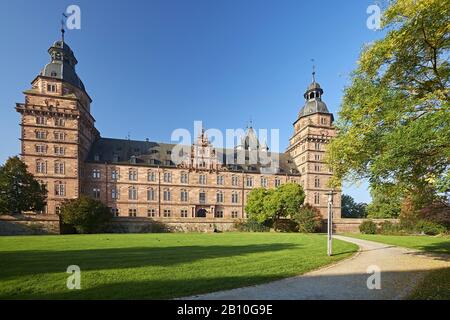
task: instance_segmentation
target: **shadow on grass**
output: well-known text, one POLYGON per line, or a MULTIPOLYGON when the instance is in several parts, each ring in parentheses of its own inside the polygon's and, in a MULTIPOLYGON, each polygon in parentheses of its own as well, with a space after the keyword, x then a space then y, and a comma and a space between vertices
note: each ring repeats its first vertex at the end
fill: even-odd
MULTIPOLYGON (((87 281, 82 284, 82 290, 71 290, 63 289, 59 292, 42 293, 21 291, 17 298, 28 299, 73 299, 167 299, 187 297, 189 299, 272 300, 285 299, 289 300, 316 299, 324 299, 328 300, 341 299, 359 300, 402 299, 407 298, 415 288, 420 288, 424 278, 428 274, 428 270, 417 270, 405 272, 381 272, 381 290, 368 289, 367 284, 368 277, 372 274, 354 273, 334 275, 322 275, 298 277, 294 279, 285 279, 264 285, 266 283, 282 278, 282 275, 271 274, 246 277, 239 276, 203 278, 199 274, 197 278, 185 279, 162 279, 135 281, 127 281, 96 285, 87 281), (217 292, 239 287, 245 287, 236 291, 217 292), (210 292, 216 292, 212 295, 202 296, 195 296, 210 292), (249 287, 258 284, 263 284, 259 287, 249 287)), ((436 286, 437 282, 428 282, 427 286, 431 295, 436 286)), ((15 299, 11 296, 0 296, 3 299, 15 299)), ((419 299, 427 299, 427 295, 423 294, 419 299)))
POLYGON ((201 260, 237 256, 256 253, 280 251, 300 247, 300 244, 268 244, 233 246, 197 246, 151 247, 114 248, 79 250, 55 251, 34 250, 28 251, 0 252, 0 279, 11 278, 26 275, 36 275, 42 273, 64 272, 69 265, 78 265, 83 271, 142 267, 149 266, 169 266, 201 260))

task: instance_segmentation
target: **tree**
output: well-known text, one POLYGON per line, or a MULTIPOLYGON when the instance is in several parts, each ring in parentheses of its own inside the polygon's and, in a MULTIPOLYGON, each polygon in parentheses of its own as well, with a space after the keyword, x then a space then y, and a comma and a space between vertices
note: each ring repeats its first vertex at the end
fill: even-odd
POLYGON ((111 220, 113 216, 109 208, 101 202, 86 196, 81 196, 80 198, 67 200, 62 203, 60 217, 62 223, 73 226, 78 233, 92 233, 101 232, 106 223, 107 223, 111 220))
POLYGON ((0 166, 0 214, 19 214, 25 211, 38 211, 43 210, 46 204, 46 199, 47 191, 44 185, 41 185, 27 170, 26 164, 17 157, 10 157, 3 166, 0 166))
POLYGON ((372 186, 381 187, 386 184, 393 186, 402 194, 426 195, 425 190, 432 189, 435 194, 449 185, 450 131, 450 120, 449 87, 450 65, 448 58, 450 44, 449 29, 448 0, 397 0, 386 11, 383 17, 383 27, 387 32, 385 37, 364 48, 361 54, 358 67, 353 73, 350 86, 346 88, 337 124, 339 135, 330 143, 327 154, 328 163, 334 173, 332 185, 339 185, 342 180, 354 181, 366 177, 372 186))
POLYGON ((402 194, 396 191, 396 186, 391 186, 385 185, 382 187, 371 186, 371 191, 372 201, 367 207, 367 216, 370 218, 398 218, 400 214, 403 198, 402 194))
POLYGON ((271 189, 267 190, 263 188, 257 188, 252 190, 248 195, 247 204, 245 209, 250 219, 253 219, 261 223, 273 224, 275 229, 277 229, 277 221, 283 217, 293 216, 300 208, 304 201, 305 195, 302 187, 295 183, 286 183, 275 189, 271 189))
POLYGON ((305 204, 293 215, 293 219, 298 225, 299 232, 307 233, 311 233, 315 232, 320 231, 322 224, 322 216, 319 210, 315 208, 309 204, 305 204))
POLYGON ((342 194, 341 199, 341 209, 342 217, 345 218, 362 218, 366 217, 367 213, 366 211, 367 205, 366 203, 356 203, 354 199, 349 195, 342 194))

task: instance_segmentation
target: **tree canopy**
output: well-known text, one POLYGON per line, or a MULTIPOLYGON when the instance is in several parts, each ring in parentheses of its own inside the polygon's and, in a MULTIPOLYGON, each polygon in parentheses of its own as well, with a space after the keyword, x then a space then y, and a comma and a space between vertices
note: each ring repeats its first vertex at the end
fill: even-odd
POLYGON ((327 160, 334 173, 331 184, 337 187, 343 180, 354 181, 364 178, 368 179, 372 187, 381 188, 385 185, 393 186, 400 192, 407 194, 424 194, 424 190, 432 190, 437 193, 449 190, 450 129, 449 90, 450 65, 448 59, 450 43, 449 34, 450 25, 449 0, 398 0, 387 8, 382 18, 382 25, 387 35, 362 49, 357 69, 352 74, 350 87, 346 87, 337 125, 339 135, 330 143, 327 154, 327 160))
POLYGON ((41 185, 27 170, 26 164, 17 157, 10 157, 3 166, 0 166, 0 214, 19 214, 25 211, 38 211, 43 210, 46 204, 46 199, 47 191, 44 185, 41 185))
POLYGON ((367 213, 366 211, 367 205, 366 203, 358 203, 349 195, 342 194, 341 199, 341 214, 343 218, 362 218, 366 217, 367 213))

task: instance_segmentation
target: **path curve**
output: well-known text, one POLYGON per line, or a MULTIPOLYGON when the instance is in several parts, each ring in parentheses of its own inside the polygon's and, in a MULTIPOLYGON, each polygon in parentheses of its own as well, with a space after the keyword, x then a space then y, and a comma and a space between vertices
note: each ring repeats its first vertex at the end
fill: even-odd
POLYGON ((354 300, 401 299, 406 297, 429 270, 450 267, 450 256, 425 253, 420 251, 364 240, 341 236, 334 236, 334 238, 359 245, 360 249, 356 255, 331 266, 326 267, 298 276, 284 279, 264 284, 188 297, 183 299, 204 300, 222 299, 237 300, 276 300, 280 299, 295 300, 326 299, 326 300, 343 299, 354 300), (368 273, 368 268, 381 270, 381 289, 368 289, 367 283, 368 279, 373 273, 368 273))

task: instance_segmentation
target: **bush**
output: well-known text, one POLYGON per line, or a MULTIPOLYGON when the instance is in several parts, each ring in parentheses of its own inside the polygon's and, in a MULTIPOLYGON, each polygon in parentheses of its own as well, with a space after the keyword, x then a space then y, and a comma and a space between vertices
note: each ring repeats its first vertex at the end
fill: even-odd
POLYGON ((380 224, 379 229, 379 233, 387 235, 393 235, 405 233, 402 230, 401 226, 399 224, 395 224, 390 221, 384 221, 380 224))
POLYGON ((293 220, 298 224, 298 231, 304 233, 320 232, 322 225, 322 217, 319 210, 315 208, 308 204, 303 205, 299 211, 293 216, 293 220))
POLYGON ((73 226, 77 233, 95 233, 104 231, 105 225, 111 220, 113 216, 109 208, 101 202, 86 196, 82 196, 79 198, 65 201, 61 207, 60 219, 63 224, 73 226))
POLYGON ((250 220, 242 220, 235 222, 234 226, 238 231, 245 232, 266 232, 270 231, 270 227, 267 226, 252 219, 248 219, 250 220))
POLYGON ((444 226, 430 221, 424 220, 420 220, 416 223, 415 228, 416 232, 423 233, 427 235, 436 235, 441 234, 446 232, 447 230, 444 226))
POLYGON ((282 232, 298 232, 298 225, 296 221, 290 219, 282 218, 284 219, 279 219, 276 223, 276 230, 282 232))
POLYGON ((421 209, 420 212, 420 217, 425 220, 433 222, 443 226, 450 230, 450 207, 447 202, 443 199, 437 199, 430 205, 421 209))
POLYGON ((371 220, 366 220, 360 224, 359 229, 362 234, 376 234, 377 230, 377 225, 371 220))

